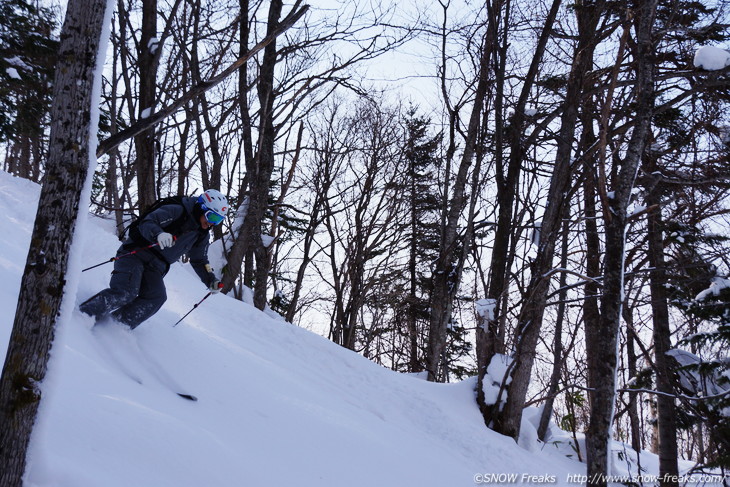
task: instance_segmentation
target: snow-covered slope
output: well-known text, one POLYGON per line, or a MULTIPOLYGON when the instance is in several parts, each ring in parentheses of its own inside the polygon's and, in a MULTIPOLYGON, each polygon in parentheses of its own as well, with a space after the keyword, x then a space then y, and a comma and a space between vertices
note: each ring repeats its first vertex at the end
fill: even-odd
MULTIPOLYGON (((502 474, 518 474, 513 484, 579 485, 585 466, 565 456, 570 447, 540 446, 529 437, 534 428, 528 418, 523 425, 525 448, 485 428, 474 402, 474 380, 453 384, 434 384, 386 370, 312 333, 269 316, 244 303, 222 295, 213 295, 176 327, 171 326, 207 293, 188 265, 175 264, 166 278, 169 300, 158 314, 133 332, 114 324, 92 327, 92 321, 74 309, 62 315, 43 391, 40 415, 31 446, 26 485, 46 487, 213 486, 369 486, 471 486, 498 480, 502 474), (200 399, 193 403, 177 396, 177 391, 193 394, 200 399)), ((0 319, 0 359, 4 359, 32 225, 33 201, 37 201, 39 186, 0 172, 0 303, 6 311, 0 319)), ((110 259, 118 245, 109 222, 91 216, 82 237, 87 266, 110 259)), ((111 263, 72 278, 80 302, 107 285, 111 263)))
MULTIPOLYGON (((114 324, 94 327, 90 319, 74 310, 62 317, 43 389, 43 399, 29 457, 27 485, 80 487, 189 486, 473 486, 476 473, 552 474, 559 480, 583 468, 569 459, 549 453, 530 453, 484 427, 474 403, 472 381, 450 385, 434 384, 388 371, 305 330, 263 314, 251 306, 223 295, 213 295, 176 327, 171 326, 207 292, 188 266, 177 263, 166 277, 169 300, 158 314, 133 332, 114 324), (188 392, 200 398, 196 403, 178 397, 174 392, 188 392)), ((32 226, 28 201, 37 201, 38 186, 0 172, 0 303, 6 311, 0 319, 0 358, 4 358, 32 226)), ((118 245, 109 223, 92 216, 83 238, 88 265, 110 259, 118 245)), ((111 264, 83 273, 77 280, 79 302, 107 285, 111 264)))

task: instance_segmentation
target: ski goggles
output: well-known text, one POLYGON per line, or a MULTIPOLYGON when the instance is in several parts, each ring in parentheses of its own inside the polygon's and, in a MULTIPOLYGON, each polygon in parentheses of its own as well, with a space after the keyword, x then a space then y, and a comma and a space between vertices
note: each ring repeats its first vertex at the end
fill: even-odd
POLYGON ((224 217, 214 211, 209 209, 203 204, 201 204, 201 208, 207 221, 211 224, 216 225, 220 224, 224 219, 224 217))

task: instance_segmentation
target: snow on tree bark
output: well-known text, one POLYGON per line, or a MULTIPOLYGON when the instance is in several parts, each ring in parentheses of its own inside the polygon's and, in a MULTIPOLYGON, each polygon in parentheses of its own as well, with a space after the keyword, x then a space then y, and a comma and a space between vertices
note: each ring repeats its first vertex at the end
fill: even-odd
POLYGON ((511 235, 513 230, 512 213, 524 155, 523 141, 525 118, 525 108, 530 93, 537 78, 539 68, 562 0, 554 0, 544 26, 522 91, 511 123, 514 127, 510 139, 510 155, 506 179, 498 194, 499 206, 499 213, 490 267, 490 283, 487 297, 495 302, 496 307, 490 318, 485 320, 484 326, 477 330, 476 336, 477 344, 477 366, 479 370, 477 392, 477 400, 486 424, 491 424, 494 418, 496 406, 487 404, 484 395, 484 380, 486 369, 494 356, 504 352, 504 336, 498 325, 501 319, 500 303, 507 288, 507 272, 511 259, 508 254, 511 235))

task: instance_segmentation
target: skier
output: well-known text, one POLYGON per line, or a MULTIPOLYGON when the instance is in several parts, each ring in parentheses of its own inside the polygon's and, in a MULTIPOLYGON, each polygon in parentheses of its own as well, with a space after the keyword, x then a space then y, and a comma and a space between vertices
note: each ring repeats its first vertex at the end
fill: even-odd
POLYGON ((166 300, 167 296, 163 279, 171 264, 178 260, 183 254, 187 254, 191 265, 204 284, 214 293, 219 292, 221 285, 208 263, 209 230, 224 220, 228 207, 227 199, 218 190, 208 189, 199 197, 173 197, 160 200, 152 206, 151 211, 143 215, 129 227, 129 235, 117 252, 117 256, 129 254, 115 261, 109 287, 96 294, 81 304, 79 310, 95 318, 97 322, 111 313, 113 318, 133 329, 156 313, 166 300), (130 255, 131 250, 137 251, 130 255))

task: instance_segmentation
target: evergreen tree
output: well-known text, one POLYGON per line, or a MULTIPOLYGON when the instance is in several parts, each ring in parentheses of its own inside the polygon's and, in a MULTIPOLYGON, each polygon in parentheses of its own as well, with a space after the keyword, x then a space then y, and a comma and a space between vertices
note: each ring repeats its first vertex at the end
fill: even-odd
POLYGON ((679 416, 685 419, 682 426, 688 428, 699 422, 704 423, 710 433, 711 444, 707 451, 711 452, 707 466, 730 468, 730 419, 725 412, 730 410, 730 358, 727 354, 730 344, 730 279, 720 274, 717 268, 699 249, 703 245, 715 246, 727 241, 726 237, 705 234, 695 227, 674 223, 669 234, 673 250, 673 266, 676 270, 671 279, 672 304, 682 311, 693 325, 679 345, 683 350, 672 350, 676 374, 676 385, 678 392, 707 399, 692 401, 683 401, 679 416))
POLYGON ((442 134, 429 135, 431 124, 429 119, 418 116, 416 108, 411 108, 404 119, 406 131, 404 158, 407 169, 399 192, 408 203, 405 221, 405 236, 408 252, 408 271, 405 275, 407 282, 402 291, 401 306, 406 316, 404 332, 408 338, 409 372, 418 372, 424 369, 426 328, 429 318, 430 270, 431 264, 437 256, 439 233, 439 210, 442 201, 436 190, 435 180, 440 161, 438 154, 442 141, 442 134))
MULTIPOLYGON (((397 149, 400 155, 397 177, 390 184, 390 190, 395 197, 391 203, 396 210, 397 218, 388 224, 396 227, 397 239, 389 253, 397 257, 398 265, 388 265, 381 270, 366 303, 373 316, 377 316, 367 333, 366 355, 391 368, 403 372, 420 372, 425 370, 430 302, 432 265, 437 256, 439 233, 439 211, 441 199, 436 182, 441 160, 439 156, 443 137, 441 133, 433 134, 431 120, 417 114, 417 108, 411 107, 402 117, 402 136, 397 149)), ((444 354, 457 360, 461 356, 459 347, 451 347, 444 354)))
POLYGON ((12 144, 6 167, 10 171, 20 176, 40 180, 40 162, 43 158, 47 142, 42 139, 48 123, 53 74, 58 42, 51 37, 56 22, 51 9, 37 7, 24 0, 4 0, 0 5, 0 141, 12 144))

